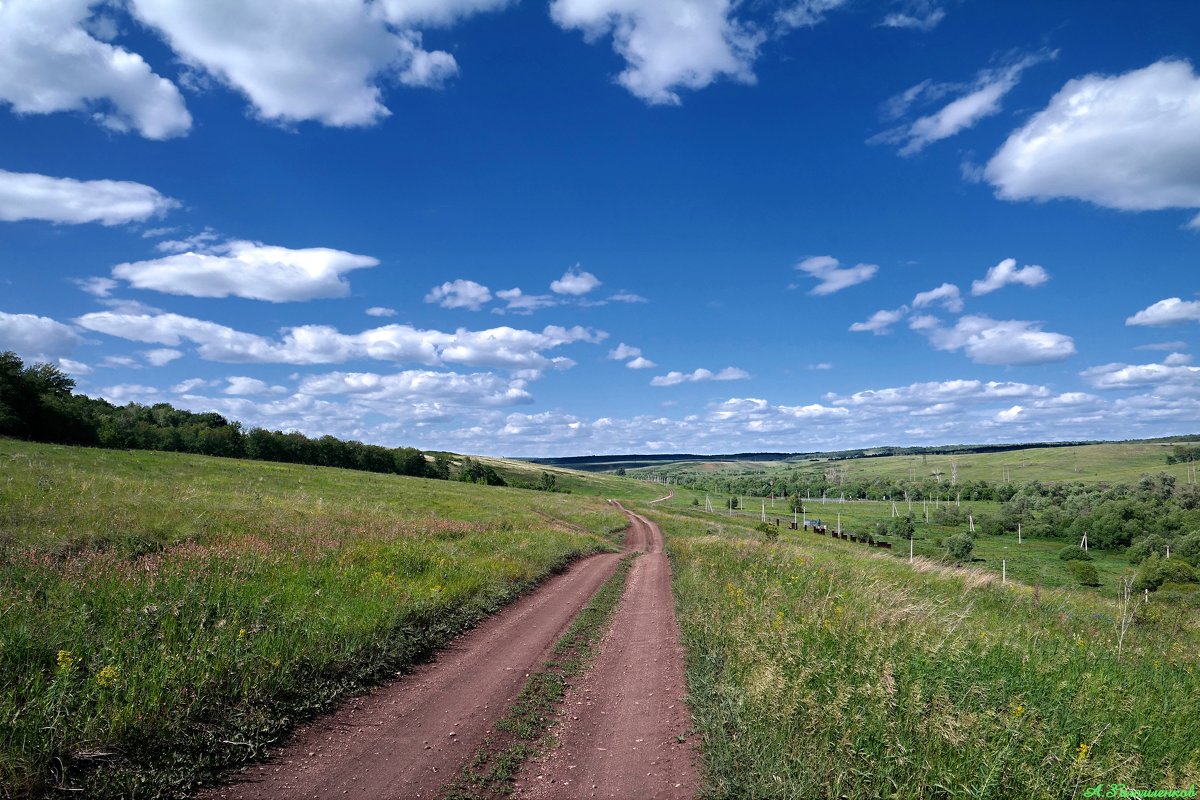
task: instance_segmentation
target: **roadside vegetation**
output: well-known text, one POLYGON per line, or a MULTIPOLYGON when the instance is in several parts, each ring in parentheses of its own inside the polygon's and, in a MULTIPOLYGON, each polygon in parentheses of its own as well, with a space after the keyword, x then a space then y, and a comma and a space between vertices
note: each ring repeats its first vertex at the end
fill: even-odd
POLYGON ((61 447, 0 438, 0 795, 35 796, 71 788, 91 797, 141 798, 179 796, 215 771, 257 757, 297 720, 327 708, 339 698, 405 669, 498 607, 579 555, 611 547, 627 520, 618 510, 593 498, 314 467, 164 453, 61 447))
POLYGON ((898 559, 850 542, 785 530, 774 543, 746 519, 706 514, 677 506, 649 511, 668 535, 679 619, 687 655, 690 701, 708 775, 708 798, 780 798, 1081 797, 1085 788, 1120 783, 1143 789, 1186 788, 1200 778, 1200 619, 1171 603, 1134 594, 1127 605, 1116 591, 1038 588, 939 558, 898 559))

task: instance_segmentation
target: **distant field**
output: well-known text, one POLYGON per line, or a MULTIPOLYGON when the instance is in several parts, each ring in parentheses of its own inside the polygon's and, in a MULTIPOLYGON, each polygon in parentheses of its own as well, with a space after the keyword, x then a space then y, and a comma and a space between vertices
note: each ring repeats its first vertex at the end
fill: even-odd
POLYGON ((1200 622, 1194 612, 1158 602, 1138 607, 1136 621, 1119 649, 1116 593, 1038 588, 1016 581, 1003 586, 995 573, 948 567, 921 558, 915 565, 848 542, 785 531, 777 544, 767 544, 749 519, 702 514, 691 508, 646 508, 668 535, 678 612, 687 653, 690 704, 711 784, 706 797, 751 798, 1081 797, 1085 788, 1120 783, 1141 789, 1185 789, 1200 781, 1200 622))
POLYGON ((629 475, 635 477, 663 473, 718 473, 741 474, 791 472, 820 472, 829 467, 844 469, 848 477, 878 476, 895 479, 926 479, 938 470, 948 480, 953 464, 957 464, 959 481, 1017 482, 1038 481, 1117 482, 1135 483, 1142 474, 1167 472, 1183 482, 1186 478, 1186 464, 1166 465, 1166 458, 1171 452, 1172 444, 1138 442, 1125 444, 1103 444, 1031 449, 979 454, 910 456, 887 456, 832 460, 821 458, 765 462, 739 461, 719 462, 689 461, 630 470, 629 475))
POLYGON ((402 669, 572 558, 613 545, 610 534, 624 527, 626 518, 564 472, 574 494, 505 489, 341 470, 176 454, 59 447, 0 439, 0 721, 0 787, 17 794, 74 788, 93 798, 181 794, 206 771, 259 754, 288 724, 373 681, 402 669))

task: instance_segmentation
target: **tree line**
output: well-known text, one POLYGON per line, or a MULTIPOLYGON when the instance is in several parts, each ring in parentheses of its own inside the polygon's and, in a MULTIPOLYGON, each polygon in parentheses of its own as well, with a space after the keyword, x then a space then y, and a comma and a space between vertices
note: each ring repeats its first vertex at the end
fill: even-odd
POLYGON ((455 479, 503 485, 503 480, 489 468, 484 472, 468 462, 466 470, 455 466, 448 454, 434 454, 432 458, 414 447, 389 448, 327 436, 312 438, 298 432, 273 431, 258 427, 247 429, 215 412, 193 413, 161 402, 150 406, 133 403, 121 406, 74 392, 75 380, 55 366, 44 363, 27 365, 12 351, 0 353, 0 435, 43 442, 122 449, 156 450, 342 468, 439 479, 455 479))

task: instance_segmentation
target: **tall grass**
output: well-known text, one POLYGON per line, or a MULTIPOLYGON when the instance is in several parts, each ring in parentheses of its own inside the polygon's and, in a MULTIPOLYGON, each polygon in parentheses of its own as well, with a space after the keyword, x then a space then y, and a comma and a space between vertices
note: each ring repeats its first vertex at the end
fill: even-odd
POLYGON ((690 699, 713 798, 786 798, 1079 797, 1087 787, 1120 783, 1145 789, 1200 785, 1200 624, 1192 614, 1154 604, 1139 609, 1134 631, 1118 659, 1115 597, 1002 583, 996 575, 919 561, 918 567, 846 542, 786 535, 779 544, 768 545, 739 525, 659 511, 655 512, 668 535, 680 624, 686 646, 690 699))
POLYGON ((298 466, 251 463, 176 454, 107 452, 0 441, 0 795, 38 795, 59 788, 83 789, 88 797, 177 797, 217 769, 259 755, 292 724, 344 695, 409 666, 575 556, 610 546, 608 534, 624 525, 624 515, 593 499, 298 466))

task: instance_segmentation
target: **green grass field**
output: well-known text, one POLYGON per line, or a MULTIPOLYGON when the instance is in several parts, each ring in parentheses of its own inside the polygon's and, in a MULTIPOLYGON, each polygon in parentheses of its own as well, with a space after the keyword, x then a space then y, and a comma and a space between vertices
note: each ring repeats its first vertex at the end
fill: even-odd
POLYGON ((949 479, 953 462, 957 464, 959 482, 984 480, 993 483, 1040 481, 1047 482, 1136 482, 1142 474, 1165 472, 1174 476, 1182 483, 1186 480, 1186 464, 1166 465, 1166 458, 1172 450, 1172 444, 1138 442, 1123 444, 1102 444, 1018 450, 1004 452, 960 455, 886 456, 831 461, 819 458, 792 461, 748 462, 737 461, 689 462, 630 470, 631 477, 657 473, 746 474, 773 474, 783 472, 819 472, 830 466, 846 469, 847 478, 874 477, 921 480, 930 477, 936 469, 949 479))
POLYGON ((0 788, 0 795, 54 793, 57 788, 83 789, 88 797, 176 796, 213 770, 254 756, 297 719, 327 707, 337 698, 405 668, 570 559, 610 546, 626 518, 597 497, 504 489, 339 470, 174 454, 70 448, 0 440, 0 788))
POLYGON ((995 573, 944 566, 921 558, 914 564, 851 543, 810 535, 783 535, 777 544, 766 544, 746 520, 702 514, 678 507, 647 510, 663 525, 674 567, 677 610, 686 648, 690 701, 708 775, 707 798, 801 798, 1082 797, 1085 788, 1120 783, 1143 789, 1186 788, 1200 779, 1200 620, 1156 601, 1140 608, 1118 658, 1117 604, 1112 593, 1031 587, 1016 581, 1003 586, 995 573))

